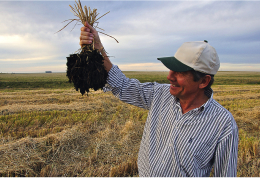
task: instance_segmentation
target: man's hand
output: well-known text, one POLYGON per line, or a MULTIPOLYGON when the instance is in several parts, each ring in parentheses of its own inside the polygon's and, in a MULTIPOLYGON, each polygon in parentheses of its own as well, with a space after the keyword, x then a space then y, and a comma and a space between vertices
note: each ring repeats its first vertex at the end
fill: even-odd
POLYGON ((85 27, 82 27, 81 29, 80 42, 81 48, 84 45, 91 44, 94 38, 94 48, 98 50, 102 50, 103 48, 102 44, 97 31, 91 26, 86 22, 85 23, 85 27))
POLYGON ((81 47, 84 45, 91 44, 94 38, 94 48, 100 51, 102 55, 104 58, 104 63, 105 69, 106 69, 108 73, 112 67, 112 63, 111 62, 107 56, 107 54, 106 54, 100 39, 97 31, 91 26, 86 22, 84 27, 81 28, 80 43, 81 47))

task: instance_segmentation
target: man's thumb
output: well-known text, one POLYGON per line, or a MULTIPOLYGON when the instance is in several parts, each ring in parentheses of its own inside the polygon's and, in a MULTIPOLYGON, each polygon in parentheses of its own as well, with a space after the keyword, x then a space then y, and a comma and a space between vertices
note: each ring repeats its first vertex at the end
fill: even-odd
POLYGON ((93 30, 93 27, 91 25, 90 26, 86 20, 85 25, 85 27, 87 27, 91 30, 93 30))

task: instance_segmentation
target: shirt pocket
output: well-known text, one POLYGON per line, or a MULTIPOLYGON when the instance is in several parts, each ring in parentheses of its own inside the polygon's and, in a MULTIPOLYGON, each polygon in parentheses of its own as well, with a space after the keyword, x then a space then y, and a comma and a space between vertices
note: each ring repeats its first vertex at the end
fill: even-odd
POLYGON ((213 143, 209 142, 201 142, 197 148, 194 155, 194 161, 195 167, 202 169, 209 166, 209 164, 213 164, 212 160, 213 160, 214 155, 215 151, 215 147, 213 143))

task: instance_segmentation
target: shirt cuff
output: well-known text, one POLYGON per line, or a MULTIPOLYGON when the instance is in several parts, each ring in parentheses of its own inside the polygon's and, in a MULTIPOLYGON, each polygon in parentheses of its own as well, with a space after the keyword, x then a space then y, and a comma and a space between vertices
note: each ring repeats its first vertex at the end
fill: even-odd
POLYGON ((123 76, 125 77, 125 76, 122 72, 118 67, 117 65, 112 64, 112 68, 110 70, 108 74, 107 81, 107 83, 103 89, 104 92, 113 91, 111 90, 115 87, 117 87, 119 79, 123 76))

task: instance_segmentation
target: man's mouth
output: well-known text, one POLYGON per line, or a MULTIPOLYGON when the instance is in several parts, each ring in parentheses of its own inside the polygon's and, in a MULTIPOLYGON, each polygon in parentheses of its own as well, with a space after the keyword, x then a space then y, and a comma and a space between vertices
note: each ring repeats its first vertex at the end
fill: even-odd
POLYGON ((172 84, 170 85, 174 87, 180 87, 178 85, 172 84))

